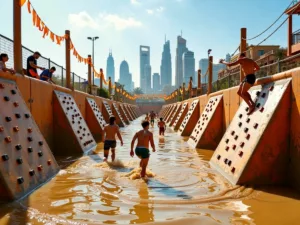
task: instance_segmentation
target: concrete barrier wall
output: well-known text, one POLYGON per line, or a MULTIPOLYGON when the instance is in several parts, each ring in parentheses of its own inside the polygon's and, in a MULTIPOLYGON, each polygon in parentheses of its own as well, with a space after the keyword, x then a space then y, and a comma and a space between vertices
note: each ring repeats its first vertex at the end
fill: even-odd
MULTIPOLYGON (((16 81, 18 87, 25 101, 41 132, 49 145, 50 149, 52 149, 54 145, 54 138, 53 115, 53 96, 53 91, 58 90, 63 92, 72 94, 85 120, 86 114, 86 105, 85 98, 90 97, 94 99, 98 105, 98 106, 102 112, 102 102, 104 99, 100 97, 90 95, 86 93, 78 91, 72 91, 66 88, 54 85, 35 79, 30 78, 26 76, 17 75, 13 75, 6 73, 0 72, 0 77, 2 78, 16 81)), ((112 102, 113 101, 105 99, 111 106, 112 102)))

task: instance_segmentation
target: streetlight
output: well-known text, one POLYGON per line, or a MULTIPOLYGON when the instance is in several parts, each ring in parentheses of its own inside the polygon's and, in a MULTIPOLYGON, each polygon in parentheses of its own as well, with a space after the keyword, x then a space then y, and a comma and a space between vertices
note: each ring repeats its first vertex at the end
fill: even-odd
MULTIPOLYGON (((100 38, 97 36, 95 37, 88 37, 86 38, 92 41, 92 58, 93 62, 92 62, 94 66, 94 42, 98 39, 100 38)), ((94 69, 93 72, 93 77, 92 75, 93 79, 93 86, 94 84, 94 69)))
MULTIPOLYGON (((207 51, 208 55, 208 69, 209 67, 209 57, 212 50, 213 49, 208 49, 208 53, 207 51)), ((205 81, 207 87, 207 84, 206 79, 207 75, 205 77, 205 81)))

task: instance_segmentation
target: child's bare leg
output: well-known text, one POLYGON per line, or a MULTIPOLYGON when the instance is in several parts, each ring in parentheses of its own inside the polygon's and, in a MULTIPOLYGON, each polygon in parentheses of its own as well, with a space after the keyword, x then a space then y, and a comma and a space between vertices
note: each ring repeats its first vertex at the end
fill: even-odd
POLYGON ((255 109, 255 103, 252 101, 251 96, 248 92, 248 91, 252 86, 252 85, 246 82, 243 84, 241 96, 245 101, 248 105, 249 106, 249 110, 248 115, 250 115, 255 109))
POLYGON ((141 160, 142 166, 141 177, 145 177, 146 173, 146 169, 148 164, 149 158, 145 158, 147 159, 143 159, 141 160))
POLYGON ((107 161, 109 154, 109 150, 104 150, 104 161, 107 161))
POLYGON ((115 149, 111 149, 112 153, 111 158, 113 162, 115 159, 115 149))

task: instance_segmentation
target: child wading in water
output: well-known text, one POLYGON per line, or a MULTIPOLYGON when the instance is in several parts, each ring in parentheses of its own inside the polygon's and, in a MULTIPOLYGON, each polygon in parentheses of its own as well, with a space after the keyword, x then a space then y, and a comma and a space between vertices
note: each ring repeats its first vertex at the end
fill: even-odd
POLYGON ((116 138, 116 134, 121 142, 121 146, 123 146, 123 142, 122 137, 120 133, 118 125, 115 124, 116 118, 113 116, 112 115, 109 119, 109 124, 105 126, 103 133, 104 151, 104 161, 107 161, 109 155, 109 151, 111 148, 112 153, 111 158, 113 162, 115 159, 116 138))
POLYGON ((135 149, 135 154, 141 159, 140 164, 141 169, 142 167, 141 175, 142 179, 146 174, 146 170, 148 163, 150 155, 149 146, 149 141, 153 150, 151 151, 155 152, 155 146, 153 138, 153 134, 149 131, 149 121, 143 121, 142 124, 143 129, 136 133, 132 140, 131 145, 131 150, 130 154, 132 158, 134 155, 134 150, 133 152, 134 145, 136 140, 138 140, 137 146, 135 149))
POLYGON ((166 129, 166 125, 164 121, 163 122, 163 118, 160 118, 160 121, 158 123, 159 131, 159 135, 164 135, 164 133, 166 129))

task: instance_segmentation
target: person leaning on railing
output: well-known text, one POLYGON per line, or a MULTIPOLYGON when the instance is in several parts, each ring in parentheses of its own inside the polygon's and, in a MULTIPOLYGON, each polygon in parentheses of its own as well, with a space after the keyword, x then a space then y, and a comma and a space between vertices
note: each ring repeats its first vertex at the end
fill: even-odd
POLYGON ((40 76, 40 80, 46 81, 54 84, 56 83, 52 80, 52 76, 53 74, 56 70, 56 68, 54 67, 49 68, 51 69, 46 69, 42 72, 40 76))
POLYGON ((3 53, 0 55, 0 71, 7 72, 11 72, 9 73, 15 74, 15 70, 6 68, 6 63, 9 59, 7 54, 3 53))
POLYGON ((37 59, 42 55, 38 52, 34 52, 34 54, 28 57, 27 60, 27 76, 33 77, 34 78, 39 79, 39 76, 37 72, 37 69, 44 70, 45 70, 45 68, 37 66, 37 59))

